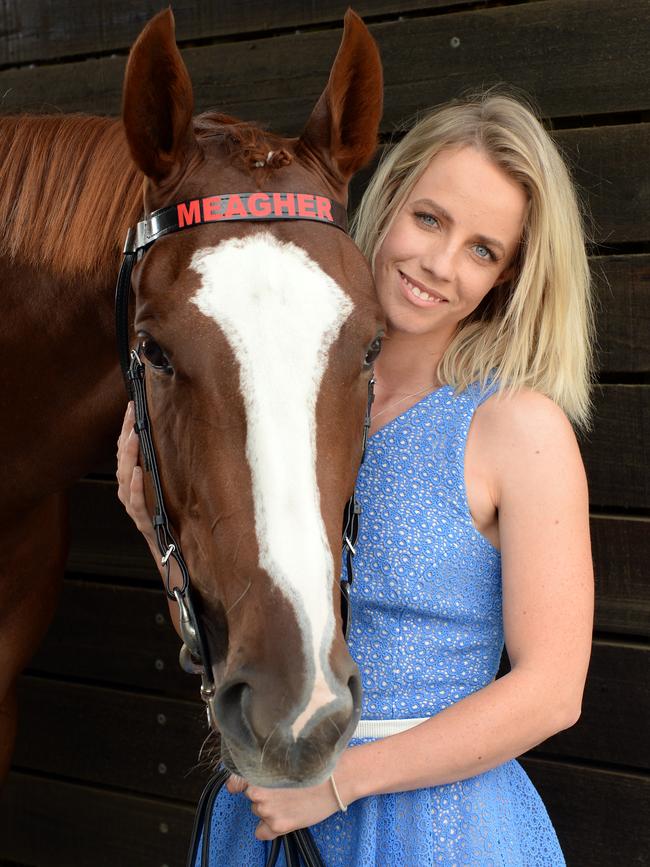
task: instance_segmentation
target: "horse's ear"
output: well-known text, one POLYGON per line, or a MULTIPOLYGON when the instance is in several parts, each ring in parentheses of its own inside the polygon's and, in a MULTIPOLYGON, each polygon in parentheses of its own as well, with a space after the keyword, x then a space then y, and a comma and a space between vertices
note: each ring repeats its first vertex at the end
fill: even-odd
POLYGON ((382 68, 377 45, 362 20, 349 8, 345 15, 343 37, 326 86, 315 107, 298 142, 298 150, 303 148, 312 153, 316 152, 332 170, 336 180, 345 184, 356 171, 369 162, 376 149, 378 129, 382 114, 383 86, 382 68))
POLYGON ((166 9, 155 16, 146 26, 133 46, 127 64, 124 86, 122 115, 127 138, 134 161, 143 172, 156 183, 162 182, 175 168, 184 163, 197 144, 192 130, 193 94, 189 75, 176 44, 174 19, 171 9, 166 9))

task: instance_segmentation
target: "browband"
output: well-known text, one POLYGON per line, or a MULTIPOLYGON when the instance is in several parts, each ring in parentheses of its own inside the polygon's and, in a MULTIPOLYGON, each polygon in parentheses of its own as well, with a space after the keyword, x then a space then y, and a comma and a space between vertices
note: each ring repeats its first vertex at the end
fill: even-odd
POLYGON ((139 222, 135 228, 129 228, 123 252, 127 254, 144 249, 161 237, 188 227, 215 222, 293 220, 306 220, 329 224, 347 232, 347 214, 343 204, 322 195, 290 192, 258 192, 215 195, 193 199, 154 211, 145 219, 139 222))

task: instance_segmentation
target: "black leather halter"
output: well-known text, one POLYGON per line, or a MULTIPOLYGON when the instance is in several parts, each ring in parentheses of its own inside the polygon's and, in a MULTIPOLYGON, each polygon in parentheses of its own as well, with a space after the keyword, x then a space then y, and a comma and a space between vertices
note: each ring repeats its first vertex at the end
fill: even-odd
MULTIPOLYGON (((130 349, 129 301, 133 267, 155 241, 168 234, 213 222, 296 220, 307 220, 328 224, 347 231, 347 215, 341 204, 320 195, 282 192, 258 192, 210 196, 187 201, 155 211, 128 231, 115 293, 116 333, 120 362, 128 393, 135 406, 135 429, 139 436, 144 469, 150 473, 155 499, 153 522, 162 564, 166 569, 165 587, 168 597, 178 603, 180 631, 183 642, 180 657, 184 670, 201 670, 200 694, 206 705, 209 726, 217 730, 214 702, 216 690, 207 640, 194 608, 189 571, 179 545, 172 532, 165 506, 159 469, 153 442, 146 396, 145 369, 137 348, 130 349), (181 572, 181 586, 171 586, 170 557, 175 560, 181 572), (188 667, 188 655, 194 664, 194 668, 188 667)), ((288 867, 299 867, 301 858, 306 867, 323 867, 323 863, 308 830, 302 829, 275 839, 266 866, 275 865, 282 847, 288 867)), ((360 509, 353 493, 345 508, 343 520, 343 543, 346 556, 346 575, 341 579, 343 631, 347 640, 350 621, 349 588, 353 579, 352 562, 358 531, 360 509)), ((194 867, 199 833, 204 829, 201 866, 208 864, 210 814, 217 795, 230 773, 222 768, 209 781, 199 802, 187 867, 194 867)), ((364 423, 362 461, 370 425, 370 411, 374 396, 374 380, 371 376, 368 386, 368 399, 364 423)))

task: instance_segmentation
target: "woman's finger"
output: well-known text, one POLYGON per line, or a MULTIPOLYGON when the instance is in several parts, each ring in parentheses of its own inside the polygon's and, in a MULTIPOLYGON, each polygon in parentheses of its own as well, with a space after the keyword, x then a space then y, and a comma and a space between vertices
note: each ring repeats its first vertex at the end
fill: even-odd
POLYGON ((255 833, 256 839, 268 841, 275 839, 278 835, 272 831, 268 825, 264 821, 260 821, 256 829, 255 833))
POLYGON ((119 437, 118 438, 118 449, 121 442, 124 442, 130 431, 133 427, 134 421, 134 405, 132 401, 129 401, 125 412, 119 437))
POLYGON ((129 501, 126 505, 128 513, 135 523, 138 530, 146 535, 153 534, 153 524, 147 508, 144 493, 144 487, 142 469, 138 466, 134 466, 132 473, 131 482, 129 488, 129 501))

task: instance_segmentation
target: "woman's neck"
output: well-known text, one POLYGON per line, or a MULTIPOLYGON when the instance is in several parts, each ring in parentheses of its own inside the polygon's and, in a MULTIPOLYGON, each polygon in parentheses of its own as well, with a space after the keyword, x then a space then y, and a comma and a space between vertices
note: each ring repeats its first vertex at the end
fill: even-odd
POLYGON ((439 383, 435 372, 448 344, 447 340, 443 345, 430 334, 415 335, 393 330, 389 330, 384 339, 382 349, 375 365, 375 377, 384 395, 404 393, 429 386, 434 389, 439 383))

